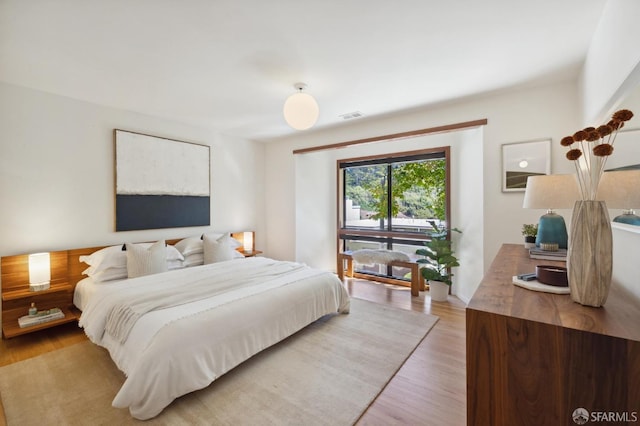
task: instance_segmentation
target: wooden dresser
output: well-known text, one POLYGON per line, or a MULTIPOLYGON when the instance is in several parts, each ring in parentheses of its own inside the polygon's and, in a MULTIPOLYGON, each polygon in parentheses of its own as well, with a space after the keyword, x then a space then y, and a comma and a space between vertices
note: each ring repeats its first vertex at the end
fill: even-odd
POLYGON ((585 408, 592 417, 607 412, 633 420, 634 413, 640 425, 640 303, 624 294, 613 286, 603 308, 586 307, 573 302, 569 296, 530 291, 512 284, 512 276, 535 271, 535 264, 563 265, 563 263, 529 259, 527 250, 521 245, 504 244, 468 305, 466 314, 467 358, 467 424, 472 425, 574 425, 572 415, 577 408, 585 408))

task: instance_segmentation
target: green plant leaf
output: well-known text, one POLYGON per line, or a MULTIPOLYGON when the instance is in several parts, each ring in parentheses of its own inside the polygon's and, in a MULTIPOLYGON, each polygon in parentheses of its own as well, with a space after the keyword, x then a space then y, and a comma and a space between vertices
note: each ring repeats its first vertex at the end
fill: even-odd
POLYGON ((454 252, 452 248, 452 241, 447 238, 450 232, 463 232, 456 228, 448 229, 444 226, 440 226, 434 221, 428 221, 433 229, 427 233, 431 239, 424 243, 425 248, 416 250, 416 254, 424 257, 417 262, 427 265, 421 268, 420 272, 424 279, 428 281, 441 281, 451 286, 453 274, 449 272, 451 268, 460 266, 459 260, 454 256, 454 252))

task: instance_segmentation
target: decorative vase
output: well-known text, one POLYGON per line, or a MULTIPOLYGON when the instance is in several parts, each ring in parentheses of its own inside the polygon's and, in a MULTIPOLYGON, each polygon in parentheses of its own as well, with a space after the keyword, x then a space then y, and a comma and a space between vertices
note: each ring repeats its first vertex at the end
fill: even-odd
POLYGON ((572 216, 570 239, 567 258, 568 281, 572 300, 583 305, 597 307, 603 306, 607 299, 611 283, 612 273, 612 234, 608 212, 604 201, 579 200, 575 203, 572 216))
POLYGON ((429 291, 432 301, 440 302, 447 301, 448 297, 449 289, 449 285, 443 282, 439 281, 429 280, 429 291))

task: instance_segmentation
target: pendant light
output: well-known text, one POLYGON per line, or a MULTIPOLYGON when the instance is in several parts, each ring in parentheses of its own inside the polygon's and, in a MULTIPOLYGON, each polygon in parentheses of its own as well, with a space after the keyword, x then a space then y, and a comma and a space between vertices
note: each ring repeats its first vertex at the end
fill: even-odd
POLYGON ((311 128, 317 121, 319 114, 319 108, 315 99, 307 93, 303 93, 307 86, 305 83, 296 83, 294 86, 297 92, 286 99, 283 109, 283 115, 288 125, 294 129, 299 130, 305 130, 311 128))

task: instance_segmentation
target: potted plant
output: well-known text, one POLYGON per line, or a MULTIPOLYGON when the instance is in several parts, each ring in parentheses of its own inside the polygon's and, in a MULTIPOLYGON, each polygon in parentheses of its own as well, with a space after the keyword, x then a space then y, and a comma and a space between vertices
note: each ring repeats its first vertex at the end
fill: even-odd
POLYGON ((522 234, 525 238, 525 245, 524 243, 525 248, 531 248, 535 247, 536 238, 538 231, 538 224, 523 224, 522 229, 522 234))
POLYGON ((446 301, 452 281, 453 274, 449 270, 454 267, 460 266, 459 261, 454 255, 452 247, 452 241, 447 238, 450 231, 461 233, 461 231, 455 228, 451 229, 438 225, 433 221, 428 221, 434 230, 429 233, 431 240, 424 243, 426 248, 417 250, 415 253, 424 257, 416 261, 426 265, 421 268, 421 274, 428 283, 432 301, 446 301))

